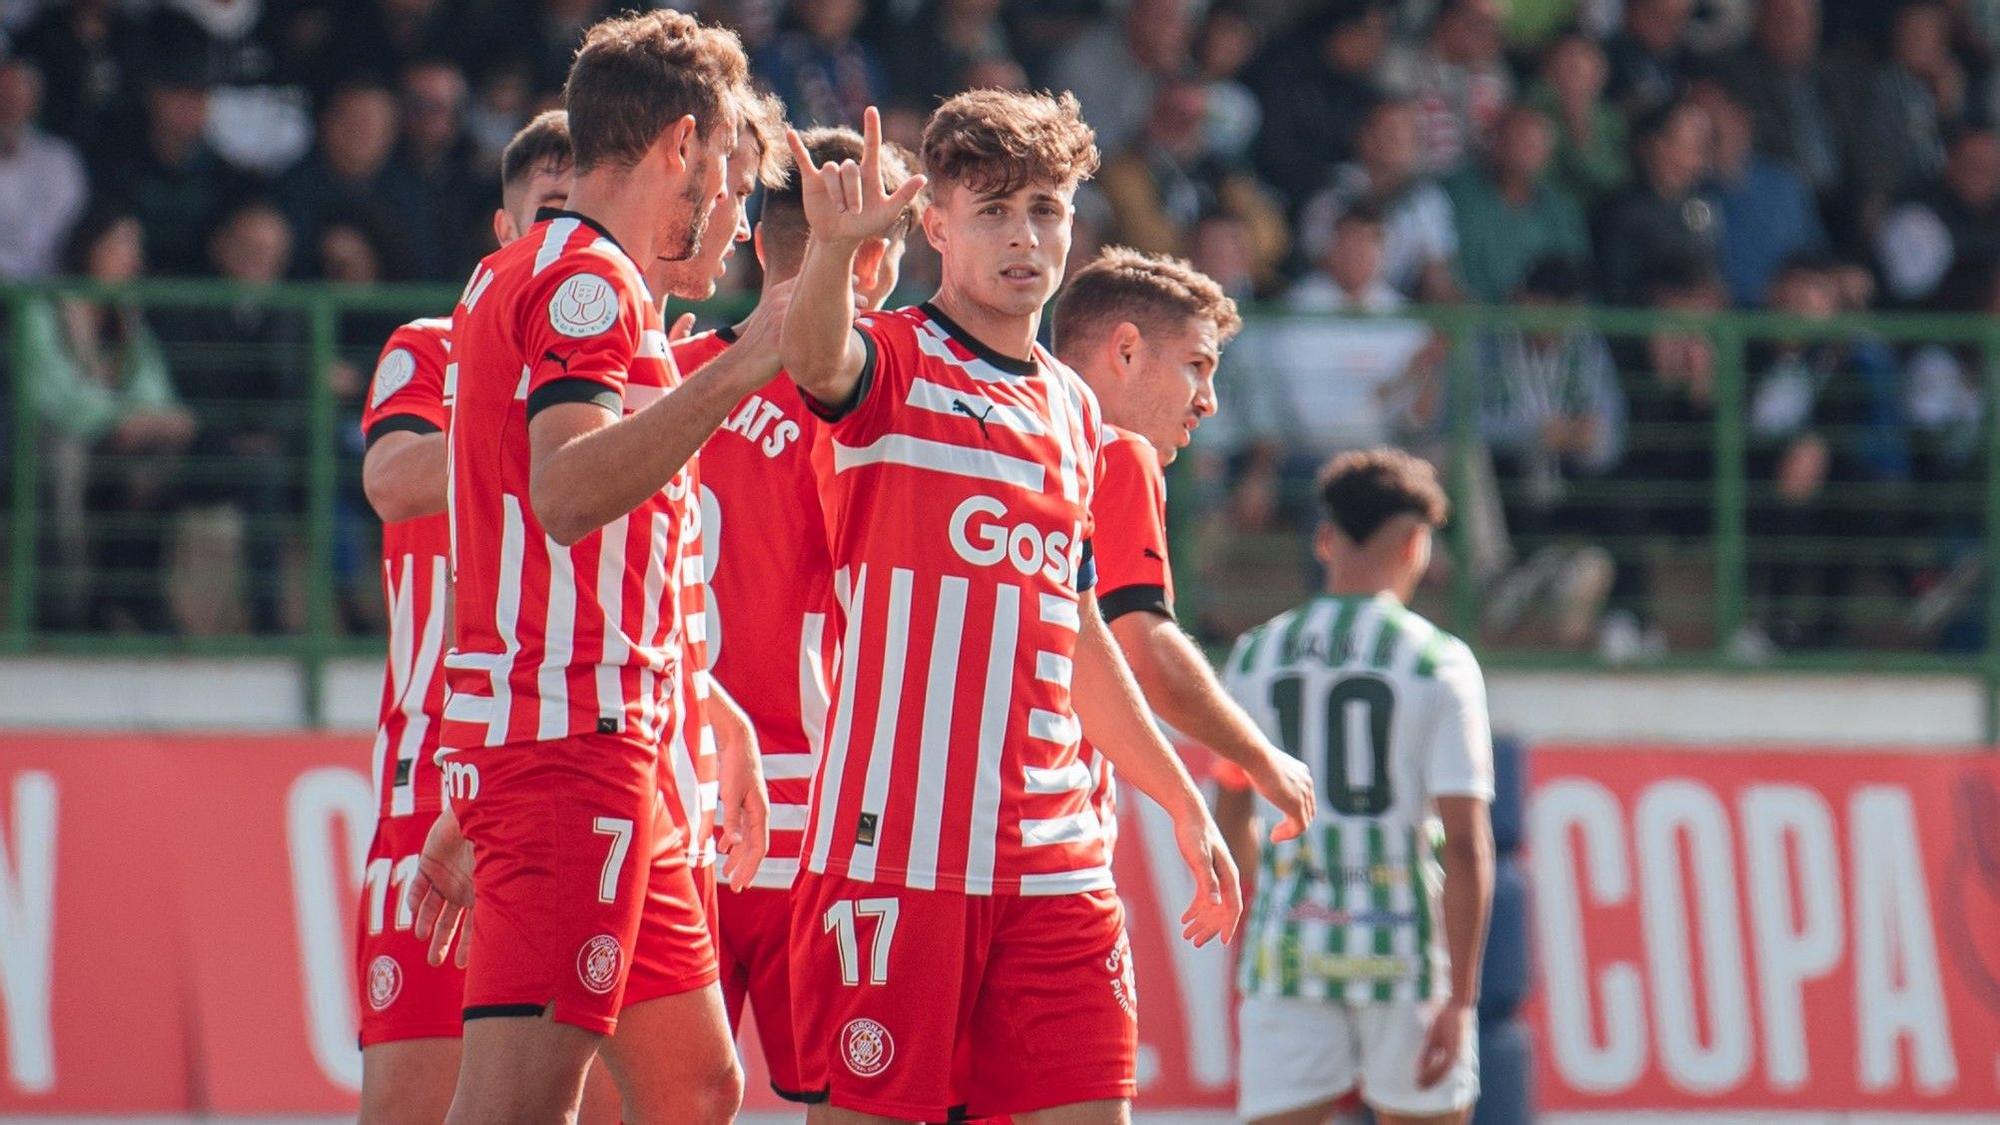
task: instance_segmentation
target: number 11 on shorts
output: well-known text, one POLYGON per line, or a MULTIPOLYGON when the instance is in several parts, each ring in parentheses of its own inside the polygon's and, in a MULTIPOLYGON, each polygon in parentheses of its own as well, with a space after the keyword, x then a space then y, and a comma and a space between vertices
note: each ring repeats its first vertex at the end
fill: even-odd
POLYGON ((887 983, 889 959, 899 913, 900 901, 892 897, 834 901, 823 917, 823 930, 835 934, 842 970, 843 984, 857 987, 861 982, 856 916, 876 919, 874 939, 870 949, 868 983, 879 986, 887 983))

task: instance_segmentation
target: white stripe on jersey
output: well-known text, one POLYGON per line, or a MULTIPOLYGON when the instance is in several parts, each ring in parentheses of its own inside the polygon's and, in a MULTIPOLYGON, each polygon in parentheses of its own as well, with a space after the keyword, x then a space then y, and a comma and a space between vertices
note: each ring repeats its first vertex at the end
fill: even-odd
MULTIPOLYGON (((652 520, 645 581, 641 639, 657 636, 660 626, 667 572, 666 560, 673 520, 668 512, 656 512, 652 520)), ((640 676, 641 721, 645 729, 639 733, 644 740, 656 742, 660 739, 666 718, 658 713, 655 686, 658 673, 654 669, 663 667, 662 655, 653 651, 641 667, 640 676)), ((601 715, 622 713, 622 704, 619 712, 601 711, 601 715)), ((668 638, 671 643, 678 643, 678 638, 668 638)))
POLYGON ((970 819, 965 891, 970 894, 991 894, 996 860, 999 814, 1003 788, 1000 769, 1008 717, 1012 707, 1013 669, 1019 633, 1021 587, 1011 583, 997 584, 991 646, 985 675, 972 810, 970 819))
POLYGON ((513 396, 516 401, 525 401, 528 395, 528 389, 531 381, 532 369, 530 365, 523 364, 519 376, 516 389, 513 396))
POLYGON ((545 535, 545 546, 550 566, 550 577, 544 633, 544 659, 537 675, 537 690, 540 697, 540 719, 536 737, 542 740, 557 740, 568 730, 569 718, 567 670, 572 660, 577 593, 576 578, 569 550, 545 535))
POLYGON ((928 890, 936 887, 937 862, 944 810, 956 681, 970 580, 956 575, 940 579, 939 599, 926 684, 926 701, 921 736, 917 786, 906 876, 909 887, 928 890))
POLYGON ((771 806, 768 818, 768 828, 774 831, 801 831, 807 826, 808 814, 807 806, 779 803, 771 806))
POLYGON ((1076 894, 1115 888, 1110 867, 1103 865, 1071 871, 1042 874, 1023 874, 1020 879, 1020 893, 1025 896, 1046 896, 1076 894))
MULTIPOLYGON (((822 747, 825 720, 829 702, 828 670, 822 662, 822 646, 827 617, 822 613, 806 613, 801 633, 799 681, 801 725, 809 755, 800 755, 804 773, 797 776, 811 777, 814 761, 810 755, 816 755, 822 747)), ((777 755, 767 761, 767 776, 769 763, 785 756, 777 755)))
POLYGON ((935 320, 925 317, 914 332, 914 341, 924 355, 940 360, 964 371, 975 380, 983 382, 1009 382, 1023 377, 1010 374, 978 357, 962 358, 947 346, 947 333, 935 320))
POLYGON ((1045 623, 1069 628, 1073 631, 1080 631, 1080 613, 1078 601, 1063 595, 1044 593, 1040 595, 1040 618, 1045 623))
POLYGON ((1068 689, 1072 680, 1073 664, 1070 658, 1047 651, 1037 651, 1036 679, 1055 684, 1068 689))
POLYGON ((1072 423, 1072 415, 1081 416, 1081 407, 1071 396, 1071 382, 1051 367, 1052 358, 1044 360, 1044 369, 1049 372, 1046 377, 1059 386, 1063 394, 1053 390, 1048 393, 1049 415, 1060 454, 1058 475, 1064 499, 1075 502, 1082 494, 1083 484, 1079 467, 1084 461, 1076 447, 1077 426, 1072 423))
MULTIPOLYGON (((424 624, 422 639, 399 696, 399 709, 406 718, 397 754, 397 761, 411 763, 404 776, 413 780, 416 772, 415 763, 432 721, 424 706, 439 663, 439 654, 444 644, 445 607, 449 592, 447 560, 434 556, 431 560, 429 615, 424 624)), ((410 779, 392 792, 391 816, 414 813, 415 795, 410 779)), ((414 556, 406 556, 405 577, 406 583, 415 561, 414 556)), ((403 612, 410 612, 414 606, 409 600, 405 584, 403 612)))
POLYGON ((1024 408, 995 401, 983 395, 961 392, 945 385, 918 377, 913 379, 906 402, 909 406, 944 415, 956 415, 966 419, 968 424, 998 424, 1010 430, 1032 436, 1043 436, 1047 431, 1040 416, 1024 408), (976 409, 983 412, 975 414, 964 413, 976 409))
POLYGON ((566 244, 580 225, 580 220, 573 218, 560 218, 551 222, 545 232, 544 240, 533 263, 533 273, 538 274, 551 265, 560 257, 566 244))
POLYGON ((1093 784, 1093 776, 1089 766, 1079 759, 1062 768, 1024 767, 1025 785, 1026 792, 1038 795, 1048 795, 1090 789, 1093 784))
POLYGON ((641 357, 671 361, 671 350, 669 338, 664 331, 649 328, 642 330, 639 346, 636 354, 641 357))
MULTIPOLYGON (((911 596, 915 572, 899 567, 891 569, 887 631, 881 656, 882 682, 861 802, 862 814, 880 816, 884 814, 894 761, 904 682, 904 666, 908 651, 911 596)), ((879 851, 878 843, 886 833, 879 831, 870 842, 858 842, 849 865, 848 877, 863 881, 874 881, 879 851)))
POLYGON ((1044 490, 1045 470, 1042 464, 1004 454, 899 434, 891 433, 866 446, 855 447, 833 442, 835 469, 837 475, 858 467, 879 464, 896 464, 1016 486, 1038 494, 1044 490))
POLYGON ((623 570, 628 542, 628 520, 618 518, 602 529, 596 588, 596 600, 605 624, 600 662, 595 672, 596 713, 601 716, 621 713, 622 709, 622 671, 630 653, 630 646, 623 632, 623 570))
POLYGON ((523 582, 525 539, 524 518, 518 497, 502 493, 503 527, 494 624, 502 643, 502 658, 494 662, 490 672, 492 711, 488 718, 487 746, 505 744, 511 705, 510 678, 519 649, 518 624, 520 593, 523 582))
POLYGON ((752 883, 754 888, 784 890, 790 888, 795 882, 800 869, 800 860, 792 857, 784 858, 766 858, 760 867, 752 883))
POLYGON ((1086 842, 1101 836, 1101 827, 1094 811, 1087 808, 1081 812, 1048 819, 1023 819, 1020 823, 1023 844, 1027 846, 1086 842))
POLYGON ((1064 746, 1072 745, 1078 738, 1078 724, 1073 716, 1039 709, 1030 709, 1028 717, 1027 728, 1029 736, 1064 746))
POLYGON ((763 773, 766 781, 811 779, 815 770, 815 763, 811 754, 803 753, 776 753, 763 757, 763 773))
MULTIPOLYGON (((845 766, 852 720, 856 677, 844 674, 841 679, 841 695, 836 707, 837 719, 826 749, 825 768, 820 775, 828 783, 815 795, 817 820, 810 863, 811 870, 823 871, 830 851, 835 820, 838 812, 840 784, 845 766)), ((867 564, 863 563, 849 588, 845 567, 836 574, 836 593, 849 595, 842 599, 847 621, 843 654, 856 654, 862 633, 862 617, 865 606, 867 564)))
MULTIPOLYGON (((489 697, 474 696, 459 692, 447 691, 442 717, 452 722, 477 723, 491 723, 494 712, 494 701, 489 697)), ((440 753, 449 754, 452 748, 447 748, 440 753)))

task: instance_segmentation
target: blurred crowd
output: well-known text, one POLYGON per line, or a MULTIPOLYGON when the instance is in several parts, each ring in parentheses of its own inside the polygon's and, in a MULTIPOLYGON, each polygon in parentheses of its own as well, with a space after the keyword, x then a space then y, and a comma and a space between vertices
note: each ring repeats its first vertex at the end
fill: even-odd
MULTIPOLYGON (((1444 458, 1449 365, 1474 362, 1479 393, 1472 521, 1487 633, 1636 660, 1691 642, 1760 657, 1782 649, 1861 644, 1974 647, 1985 404, 1976 348, 1755 339, 1743 353, 1750 611, 1736 637, 1699 637, 1663 607, 1702 570, 1711 539, 1717 347, 1699 330, 1617 338, 1580 330, 1490 333, 1457 354, 1407 306, 1608 304, 1682 312, 1767 308, 1821 320, 1860 310, 2000 311, 2000 2, 1966 0, 708 0, 693 6, 741 32, 758 75, 801 124, 853 124, 871 103, 907 144, 938 97, 976 85, 1072 89, 1097 131, 1105 166, 1078 199, 1076 254, 1113 242, 1187 256, 1239 298, 1296 314, 1373 313, 1376 319, 1255 320, 1227 359, 1226 413, 1205 430, 1183 488, 1230 544, 1295 527, 1312 464, 1343 447, 1393 440, 1444 458)), ((460 280, 489 245, 498 150, 527 117, 555 101, 579 31, 617 4, 580 0, 0 0, 0 279, 217 276, 242 282, 460 280)), ((49 554, 60 578, 43 602, 45 624, 112 629, 185 629, 205 611, 263 633, 297 624, 279 575, 300 502, 306 323, 283 308, 140 309, 78 299, 27 306, 31 392, 48 430, 49 554), (96 582, 93 572, 155 573, 186 546, 159 530, 168 511, 221 520, 248 560, 239 608, 185 609, 154 581, 96 582)), ((356 314, 340 323, 342 402, 358 405, 374 350, 397 318, 356 314)), ((340 535, 340 567, 366 576, 364 536, 340 535)), ((753 291, 755 262, 744 254, 730 288, 753 291)), ((913 291, 932 268, 919 250, 908 266, 913 291)), ((342 520, 365 524, 349 489, 342 520)))

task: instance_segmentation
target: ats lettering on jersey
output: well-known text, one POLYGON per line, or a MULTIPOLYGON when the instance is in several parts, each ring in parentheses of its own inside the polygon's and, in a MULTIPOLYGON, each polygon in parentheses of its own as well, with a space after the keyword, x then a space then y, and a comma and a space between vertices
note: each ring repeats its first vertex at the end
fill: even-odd
POLYGON ((724 423, 723 431, 739 435, 755 444, 765 457, 774 458, 785 452, 800 437, 801 427, 799 421, 785 417, 785 409, 775 401, 760 394, 752 394, 746 398, 724 423))

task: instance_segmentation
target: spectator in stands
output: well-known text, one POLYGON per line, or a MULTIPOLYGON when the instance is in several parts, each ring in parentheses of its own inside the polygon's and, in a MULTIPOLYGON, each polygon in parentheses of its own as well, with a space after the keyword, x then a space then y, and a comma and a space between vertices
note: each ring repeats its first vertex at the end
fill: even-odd
POLYGON ((1420 117, 1421 168, 1429 175, 1445 176, 1482 150, 1513 94, 1512 80, 1503 55, 1498 0, 1442 0, 1427 38, 1419 45, 1391 53, 1384 67, 1384 86, 1393 94, 1414 101, 1420 117))
POLYGON ((149 57, 156 62, 171 61, 211 86, 209 143, 230 165, 262 177, 274 177, 298 162, 312 145, 314 123, 307 108, 309 87, 332 66, 334 55, 322 33, 326 28, 325 9, 316 4, 266 3, 262 0, 172 0, 152 6, 143 31, 149 57))
MULTIPOLYGON (((168 346, 183 397, 198 422, 193 449, 208 469, 188 477, 188 500, 208 507, 197 521, 205 530, 197 533, 216 553, 229 552, 219 564, 233 567, 238 542, 248 590, 248 625, 260 635, 282 629, 280 562, 286 535, 283 522, 295 509, 298 477, 296 468, 307 389, 304 323, 296 312, 271 306, 253 298, 223 308, 179 309, 154 319, 154 329, 168 346)), ((250 198, 228 213, 208 240, 211 266, 220 276, 252 288, 273 285, 286 277, 293 251, 293 234, 281 211, 265 201, 250 198)), ((183 608, 191 632, 226 630, 235 611, 220 583, 202 592, 206 604, 183 608)))
POLYGON ((16 51, 36 61, 45 79, 45 107, 41 121, 51 133, 86 148, 114 132, 119 116, 129 110, 137 98, 138 74, 147 48, 139 21, 112 0, 77 0, 47 7, 22 29, 15 41, 16 51))
POLYGON ((1193 27, 1190 0, 1131 0, 1121 18, 1105 20, 1075 39, 1054 61, 1051 73, 1053 87, 1075 93, 1103 151, 1115 152, 1124 148, 1141 130, 1151 108, 1155 84, 1188 68, 1193 27))
POLYGON ((403 108, 401 162, 414 174, 425 202, 423 214, 410 219, 437 233, 438 248, 430 280, 459 280, 465 275, 490 243, 487 221, 497 200, 492 191, 493 176, 478 170, 464 123, 468 92, 464 76, 456 64, 442 57, 418 61, 404 70, 400 89, 403 108))
POLYGON ((1715 208, 1697 194, 1709 168, 1712 150, 1711 123, 1704 109, 1684 99, 1658 110, 1638 123, 1634 145, 1640 178, 1608 203, 1599 224, 1597 246, 1605 298, 1613 305, 1632 305, 1642 299, 1650 270, 1664 258, 1693 254, 1712 264, 1717 260, 1719 232, 1715 208))
POLYGON ((1609 69, 1602 49, 1595 41, 1578 33, 1560 37, 1543 56, 1542 77, 1528 101, 1547 115, 1557 128, 1557 143, 1553 172, 1556 181, 1587 209, 1624 184, 1629 176, 1627 119, 1602 97, 1609 69))
MULTIPOLYGON (((1761 603, 1761 620, 1732 641, 1741 656, 1756 657, 1778 648, 1839 644, 1848 624, 1844 599, 1867 556, 1868 539, 1902 532, 1895 513, 1908 510, 1881 489, 1908 479, 1908 456, 1901 425, 1898 380, 1893 354, 1879 341, 1864 337, 1852 340, 1758 340, 1748 349, 1751 503, 1751 590, 1761 603)), ((1828 320, 1839 311, 1839 294, 1829 261, 1804 257, 1787 264, 1774 280, 1771 309, 1811 320, 1828 320)))
POLYGON ((0 56, 0 280, 36 279, 54 271, 59 246, 85 204, 89 189, 82 160, 70 143, 44 133, 36 126, 42 103, 42 79, 38 67, 21 56, 0 56))
POLYGON ((1202 215, 1219 211, 1241 219, 1253 234, 1256 275, 1264 285, 1274 281, 1291 239, 1282 212, 1253 177, 1206 153, 1202 126, 1208 98, 1208 86, 1190 75, 1157 84, 1153 108, 1145 128, 1132 146, 1108 160, 1094 181, 1111 208, 1112 222, 1106 240, 1154 253, 1188 256, 1188 235, 1202 215))
POLYGON ((1240 218, 1224 213, 1212 212, 1201 216, 1188 236, 1188 257, 1195 268, 1215 280, 1231 298, 1242 304, 1254 301, 1262 293, 1257 278, 1254 236, 1248 224, 1240 218))
POLYGON ((961 88, 981 88, 970 84, 962 87, 955 81, 975 63, 996 59, 1013 60, 1014 52, 1011 38, 1001 17, 1004 0, 928 0, 914 19, 900 29, 885 56, 896 99, 928 108, 961 88))
POLYGON ((402 234, 422 276, 442 276, 438 233, 426 221, 425 196, 416 175, 395 158, 399 126, 399 105, 394 92, 374 79, 354 79, 342 85, 328 99, 321 114, 317 144, 307 157, 276 183, 276 196, 301 251, 296 268, 308 277, 317 271, 316 249, 320 226, 329 212, 342 207, 377 205, 405 219, 402 234))
MULTIPOLYGON (((1601 479, 1618 466, 1626 440, 1626 405, 1610 350, 1601 336, 1588 328, 1505 330, 1486 342, 1480 355, 1480 431, 1491 453, 1508 531, 1526 560, 1502 577, 1488 598, 1486 624, 1497 635, 1521 628, 1537 605, 1548 608, 1553 642, 1566 649, 1580 647, 1592 638, 1617 568, 1605 548, 1579 539, 1601 531, 1609 505, 1603 496, 1591 496, 1586 482, 1601 479)), ((1575 307, 1585 298, 1585 275, 1573 262, 1546 257, 1531 266, 1514 299, 1529 309, 1575 307)))
POLYGON ((424 61, 442 58, 464 45, 469 15, 439 0, 351 0, 331 7, 332 24, 327 53, 335 78, 366 75, 387 78, 406 73, 424 61))
POLYGON ((1262 108, 1246 81, 1245 72, 1262 46, 1257 27, 1243 10, 1230 2, 1210 6, 1194 42, 1194 71, 1207 89, 1207 109, 1202 127, 1205 149, 1211 156, 1246 168, 1263 121, 1262 108))
POLYGON ((1687 38, 1694 0, 1627 0, 1622 28, 1607 42, 1606 53, 1610 68, 1608 95, 1631 118, 1642 118, 1679 98, 1694 62, 1687 38))
POLYGON ((1918 302, 1930 296, 1956 260, 1988 261, 2000 256, 2000 137, 1988 129, 1962 129, 1951 137, 1947 162, 1942 177, 1905 194, 1903 201, 1889 211, 1876 236, 1876 251, 1890 294, 1901 302, 1918 302))
POLYGON ((1724 236, 1719 242, 1720 266, 1735 305, 1752 308, 1762 300, 1779 265, 1804 251, 1824 251, 1827 241, 1813 193, 1803 177, 1781 161, 1759 154, 1753 146, 1753 123, 1747 108, 1717 81, 1704 80, 1695 84, 1693 100, 1704 108, 1714 126, 1711 177, 1703 195, 1715 207, 1724 236))
POLYGON ((1388 43, 1388 17, 1377 0, 1335 0, 1274 39, 1250 70, 1250 85, 1260 101, 1264 120, 1255 147, 1257 167, 1263 179, 1277 189, 1294 213, 1333 177, 1337 167, 1353 155, 1355 138, 1380 93, 1375 77, 1388 43))
MULTIPOLYGON (((180 404, 163 353, 136 305, 75 298, 37 298, 22 306, 22 341, 29 371, 28 393, 44 434, 43 459, 49 492, 54 566, 44 571, 52 595, 44 622, 55 627, 160 632, 168 626, 160 580, 164 520, 172 502, 176 471, 174 459, 194 437, 194 420, 180 404)), ((101 205, 86 213, 71 233, 60 263, 63 273, 110 284, 128 282, 143 274, 142 231, 131 213, 101 205)))
POLYGON ((1890 191, 1909 188, 1938 176, 1946 160, 1945 138, 1948 127, 1966 120, 1968 109, 1967 73, 1951 49, 1951 14, 1943 0, 1906 0, 1894 13, 1888 57, 1873 81, 1870 159, 1883 169, 1883 180, 1890 191))
POLYGON ((203 239, 235 195, 242 191, 241 179, 205 140, 211 99, 204 63, 187 55, 154 59, 143 80, 144 121, 139 135, 104 155, 97 170, 97 180, 129 202, 145 233, 147 263, 153 271, 171 276, 205 273, 207 263, 203 239))
POLYGON ((790 120, 800 126, 859 126, 864 108, 886 101, 889 90, 887 78, 872 49, 854 36, 865 10, 862 0, 818 0, 790 9, 796 26, 786 31, 756 56, 754 69, 786 103, 790 120))
MULTIPOLYGON (((1934 555, 1915 576, 1920 595, 1910 609, 1910 622, 1918 632, 1937 636, 1939 646, 1949 651, 1972 651, 1981 646, 1983 625, 1970 611, 1981 588, 1984 498, 1986 486, 1986 363, 1980 346, 1932 344, 1918 347, 1905 365, 1902 403, 1909 430, 1912 481, 1921 491, 1922 503, 1914 508, 1910 531, 1928 540, 1934 555)), ((1935 312, 2000 316, 2000 268, 1990 260, 1960 260, 1949 272, 1929 303, 1935 312)))
POLYGON ((1450 200, 1436 182, 1420 173, 1419 116, 1413 102, 1386 99, 1369 113, 1358 140, 1358 159, 1338 168, 1332 185, 1311 199, 1299 215, 1298 241, 1304 252, 1317 258, 1326 252, 1339 215, 1365 201, 1381 212, 1386 223, 1383 274, 1389 284, 1405 296, 1428 301, 1447 301, 1457 294, 1454 274, 1457 244, 1450 200))
POLYGON ((1467 168, 1446 182, 1457 230, 1459 274, 1470 298, 1487 302, 1502 302, 1516 290, 1534 263, 1549 258, 1580 262, 1589 256, 1589 238, 1584 216, 1574 199, 1550 182, 1547 173, 1554 147, 1554 126, 1541 112, 1525 105, 1509 109, 1499 124, 1489 158, 1477 166, 1467 168))
POLYGON ((1789 164, 1821 195, 1847 189, 1852 132, 1843 122, 1839 108, 1843 85, 1853 88, 1855 76, 1841 74, 1819 57, 1820 0, 1763 0, 1757 7, 1752 42, 1722 67, 1730 88, 1747 108, 1753 120, 1755 151, 1789 164))

